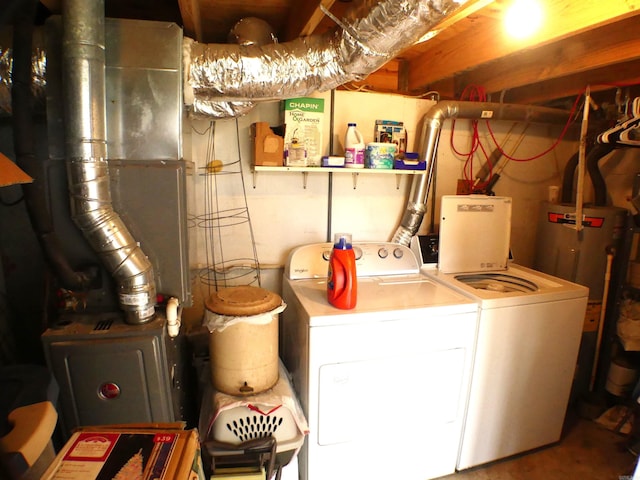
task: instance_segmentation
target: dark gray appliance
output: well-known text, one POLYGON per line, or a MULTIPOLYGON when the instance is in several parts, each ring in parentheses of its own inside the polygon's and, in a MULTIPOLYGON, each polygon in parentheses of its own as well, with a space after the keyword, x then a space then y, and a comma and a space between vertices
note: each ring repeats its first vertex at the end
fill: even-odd
POLYGON ((581 232, 576 231, 575 204, 565 204, 545 203, 540 210, 537 232, 534 269, 589 287, 589 298, 573 385, 572 398, 578 398, 589 391, 592 380, 592 371, 599 347, 598 334, 605 326, 600 325, 602 314, 607 305, 603 303, 609 251, 618 249, 625 229, 628 211, 624 208, 604 206, 586 206, 583 210, 583 228, 581 232))
POLYGON ((120 314, 102 314, 97 315, 74 315, 62 316, 58 322, 43 333, 42 338, 46 360, 59 385, 60 391, 58 407, 63 435, 68 438, 75 427, 79 426, 141 422, 170 422, 189 419, 195 414, 190 404, 190 377, 184 361, 186 345, 183 336, 171 338, 167 335, 166 318, 160 314, 152 321, 140 326, 127 325, 120 314))
POLYGON ((545 203, 541 209, 537 232, 534 269, 589 287, 589 300, 594 301, 602 300, 607 259, 607 247, 617 247, 623 234, 628 210, 619 207, 589 206, 583 209, 583 229, 579 235, 575 228, 575 205, 545 203))

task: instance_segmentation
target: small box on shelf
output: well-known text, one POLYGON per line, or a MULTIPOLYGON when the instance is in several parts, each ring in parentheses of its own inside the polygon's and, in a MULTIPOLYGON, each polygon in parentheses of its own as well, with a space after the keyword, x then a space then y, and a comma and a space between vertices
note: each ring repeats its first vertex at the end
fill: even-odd
POLYGON ((254 157, 254 165, 259 166, 282 166, 284 153, 284 135, 278 133, 284 127, 270 127, 267 122, 256 122, 251 125, 252 134, 254 157))
POLYGON ((420 161, 418 153, 412 152, 407 152, 403 155, 398 157, 394 160, 394 169, 401 170, 426 170, 426 161, 420 161))
POLYGON ((397 153, 400 154, 406 152, 407 138, 406 130, 402 121, 386 120, 375 120, 374 137, 374 142, 383 143, 393 143, 397 145, 397 153))

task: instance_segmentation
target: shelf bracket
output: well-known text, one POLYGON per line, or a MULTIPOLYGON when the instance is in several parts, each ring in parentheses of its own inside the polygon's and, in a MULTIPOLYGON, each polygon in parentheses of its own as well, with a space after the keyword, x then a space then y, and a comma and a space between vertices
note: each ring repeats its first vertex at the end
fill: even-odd
POLYGON ((255 190, 257 182, 257 177, 258 173, 254 168, 252 177, 253 181, 253 187, 255 190))
POLYGON ((355 172, 353 172, 352 175, 353 185, 353 189, 356 190, 357 188, 357 182, 359 173, 355 172))
POLYGON ((400 189, 401 175, 395 175, 396 179, 396 189, 398 190, 400 189))
POLYGON ((307 188, 308 172, 302 172, 303 180, 303 188, 305 189, 307 188))

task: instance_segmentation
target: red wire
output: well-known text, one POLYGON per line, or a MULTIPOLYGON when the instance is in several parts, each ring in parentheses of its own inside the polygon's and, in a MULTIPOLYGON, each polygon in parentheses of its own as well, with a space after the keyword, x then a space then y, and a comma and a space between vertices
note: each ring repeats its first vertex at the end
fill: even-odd
POLYGON ((497 148, 503 156, 512 161, 521 162, 528 162, 540 158, 553 150, 561 142, 573 120, 574 115, 578 105, 578 102, 584 93, 584 90, 577 95, 569 115, 567 122, 559 136, 550 147, 540 153, 528 158, 516 158, 511 156, 505 152, 496 139, 488 120, 486 123, 487 128, 493 141, 497 148))
MULTIPOLYGON (((455 119, 453 119, 450 137, 450 143, 452 151, 457 155, 466 158, 463 168, 463 179, 467 184, 470 191, 473 190, 473 158, 479 148, 485 156, 489 170, 489 176, 488 180, 476 186, 476 188, 483 188, 490 183, 493 173, 493 166, 491 163, 490 158, 480 140, 477 120, 472 120, 472 136, 470 144, 470 148, 468 152, 459 152, 454 143, 455 119)), ((578 107, 579 101, 583 96, 586 89, 578 93, 568 116, 568 119, 559 136, 550 147, 539 153, 531 157, 525 158, 517 158, 507 154, 497 140, 488 120, 486 122, 487 128, 491 138, 496 147, 503 156, 512 161, 519 162, 526 162, 535 160, 551 152, 563 140, 571 124, 575 121, 574 116, 578 107)), ((475 85, 468 85, 463 91, 460 96, 460 100, 464 100, 466 96, 468 101, 478 101, 482 102, 487 101, 486 91, 484 87, 475 85)), ((637 85, 637 83, 626 84, 624 83, 607 83, 599 85, 605 86, 622 88, 637 85)))
MULTIPOLYGON (((454 118, 452 125, 450 136, 450 145, 454 153, 462 157, 466 157, 465 163, 463 167, 463 179, 467 185, 468 189, 472 191, 473 185, 473 159, 479 147, 483 153, 490 167, 490 175, 492 170, 487 153, 481 143, 477 120, 472 120, 472 134, 470 148, 468 152, 459 152, 454 143, 455 125, 456 122, 454 118)), ((464 100, 466 96, 468 101, 486 101, 486 92, 483 86, 469 85, 463 91, 460 96, 460 100, 464 100)))
MULTIPOLYGON (((481 143, 477 120, 472 120, 472 133, 471 144, 468 152, 462 152, 457 149, 454 143, 455 127, 455 118, 452 122, 450 138, 450 144, 453 152, 457 155, 466 158, 463 168, 463 180, 466 184, 470 192, 474 189, 473 180, 473 159, 479 148, 485 157, 489 171, 489 176, 487 180, 475 186, 475 189, 482 189, 491 182, 493 174, 493 166, 490 160, 490 156, 481 143)), ((488 120, 486 122, 487 128, 493 142, 501 155, 512 161, 521 162, 526 162, 535 160, 547 154, 555 148, 563 139, 573 121, 576 110, 580 99, 584 93, 584 90, 577 95, 571 110, 568 115, 568 119, 559 136, 550 147, 539 153, 529 158, 516 158, 506 153, 503 148, 498 142, 488 120)), ((464 89, 460 97, 461 101, 467 96, 469 101, 486 101, 486 92, 484 87, 471 85, 464 89)))

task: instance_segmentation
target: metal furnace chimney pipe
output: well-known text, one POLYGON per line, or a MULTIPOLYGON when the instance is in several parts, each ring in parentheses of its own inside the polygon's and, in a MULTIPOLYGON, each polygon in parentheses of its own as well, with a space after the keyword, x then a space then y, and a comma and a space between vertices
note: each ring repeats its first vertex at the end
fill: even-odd
POLYGON ((104 0, 64 0, 63 5, 63 40, 62 51, 64 74, 63 82, 65 107, 65 144, 72 217, 117 283, 120 306, 125 312, 126 323, 141 324, 152 320, 155 314, 156 293, 152 266, 122 220, 112 207, 109 172, 107 159, 106 120, 104 0))

